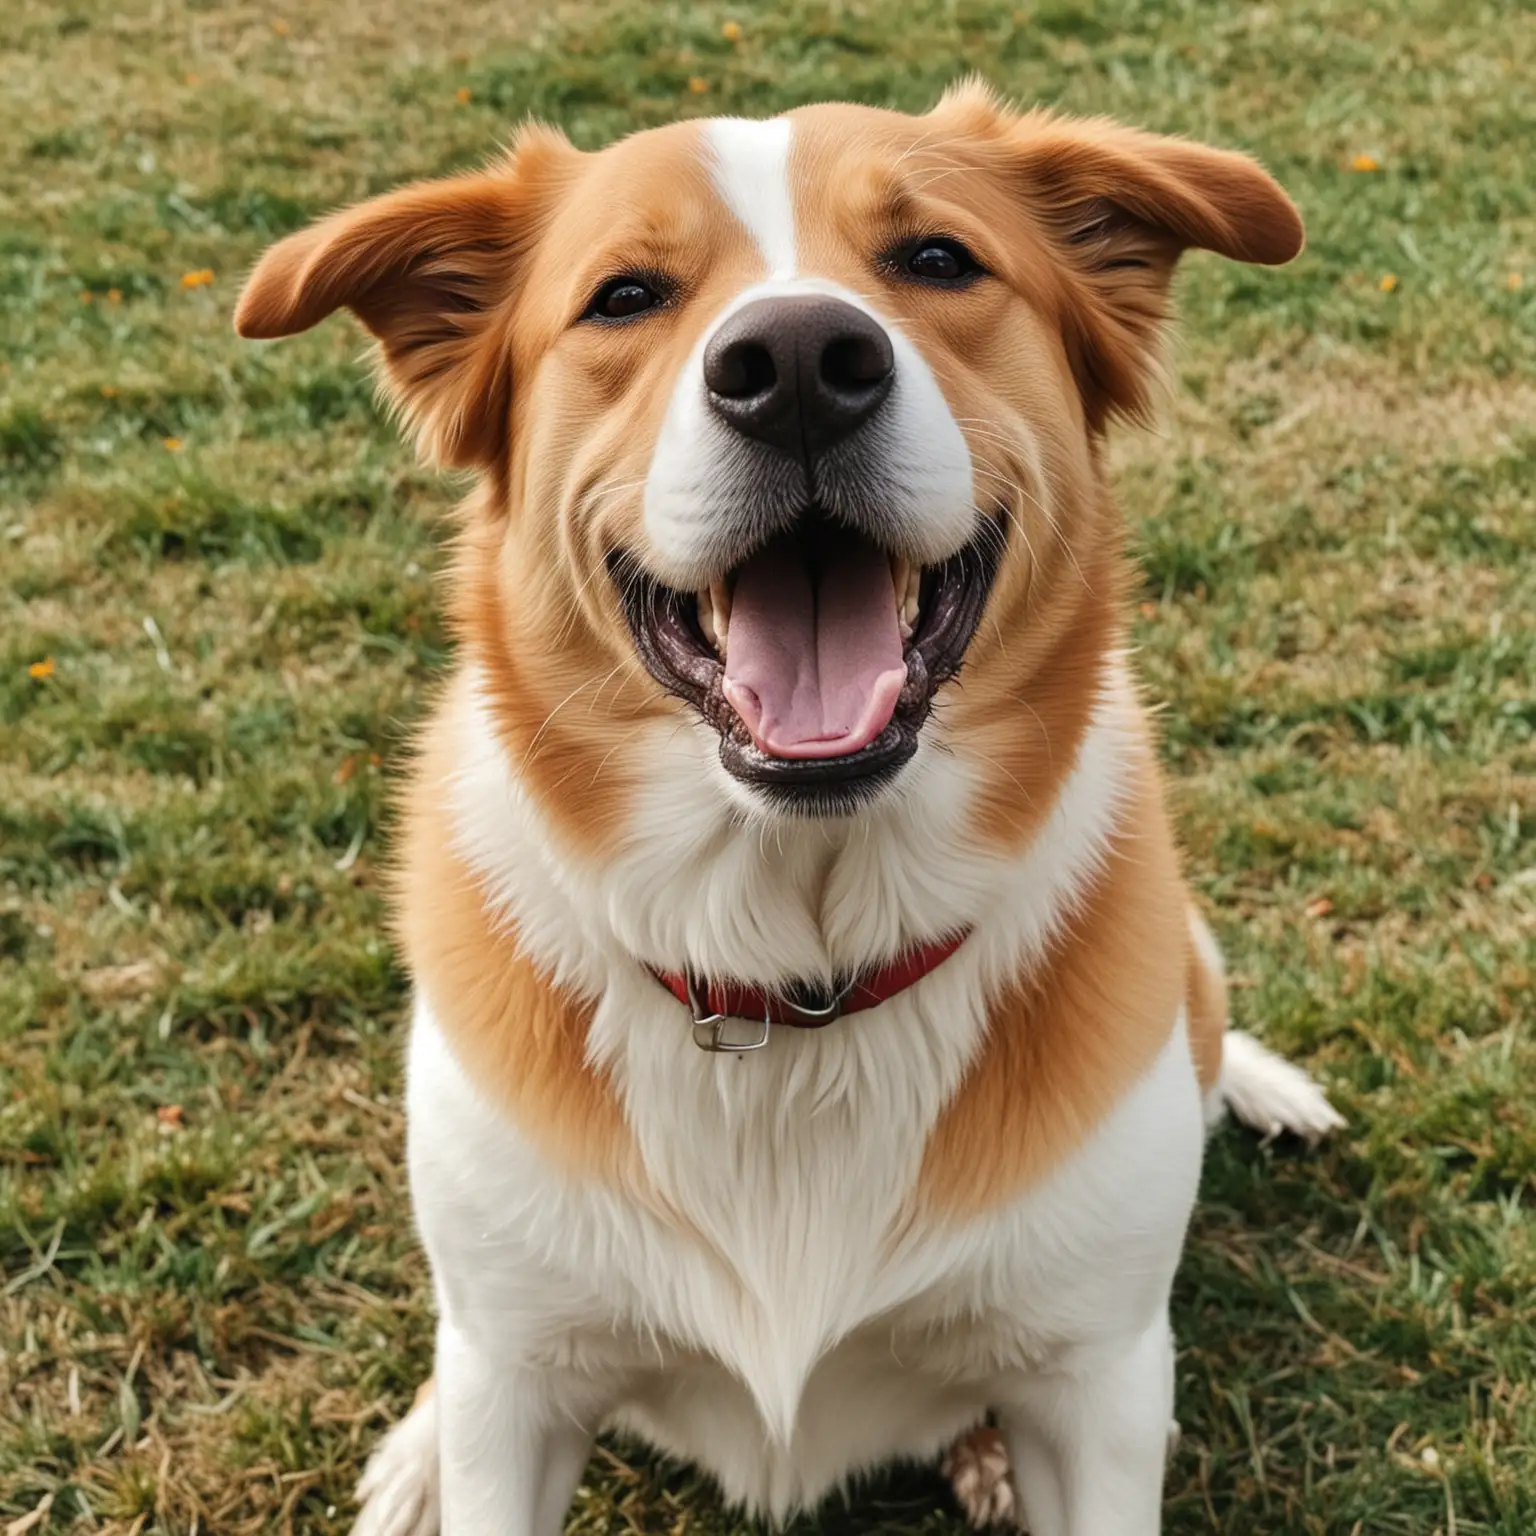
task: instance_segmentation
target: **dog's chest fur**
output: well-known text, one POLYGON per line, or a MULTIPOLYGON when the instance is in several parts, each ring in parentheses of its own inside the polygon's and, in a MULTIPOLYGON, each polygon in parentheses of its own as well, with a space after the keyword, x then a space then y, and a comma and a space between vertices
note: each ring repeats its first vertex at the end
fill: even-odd
POLYGON ((617 1417, 653 1442, 714 1470, 728 1495, 773 1511, 810 1503, 858 1468, 900 1453, 928 1457, 986 1410, 1006 1369, 1091 1345, 1152 1304, 1135 1278, 1164 1274, 1181 1239, 1197 1177, 1201 1137, 1198 1096, 1184 1032, 1177 1029, 1152 1073, 1063 1167, 1007 1209, 959 1226, 907 1218, 922 1142, 923 1094, 893 1097, 892 1041, 883 1042, 884 1082, 864 1083, 866 1109, 794 1088, 797 1048, 738 1062, 677 1053, 655 1062, 670 1091, 636 1126, 665 1208, 633 1202, 596 1186, 553 1179, 539 1157, 466 1081, 424 1002, 415 1020, 411 1064, 412 1175, 423 1233, 433 1254, 446 1312, 503 1341, 509 1357, 539 1360, 566 1378, 574 1409, 588 1393, 623 1405, 617 1417), (710 1073, 761 1082, 722 1093, 710 1073))
POLYGON ((942 757, 925 766, 917 795, 853 841, 826 835, 754 846, 717 806, 661 797, 644 810, 628 855, 595 872, 553 859, 472 705, 459 717, 465 750, 455 790, 460 846, 546 967, 598 999, 589 1048, 617 1085, 647 1187, 644 1198, 560 1174, 464 1074, 433 1011, 448 1002, 419 994, 410 1067, 411 1166, 416 1205, 446 1310, 521 1359, 542 1358, 563 1378, 575 1412, 589 1400, 620 1401, 619 1422, 715 1471, 728 1495, 775 1512, 813 1501, 847 1474, 901 1452, 927 1457, 986 1409, 1001 1372, 1113 1331, 1147 1304, 1134 1277, 1165 1273, 1181 1237, 1200 1162, 1199 1098, 1183 1028, 1175 1028, 1154 1069, 1053 1175, 1001 1210, 962 1222, 922 1209, 915 1196, 929 1135, 974 1057, 995 987, 1040 952, 1094 867, 1117 808, 1125 699, 1110 691, 1041 834, 1021 858, 956 857, 964 785, 942 757), (916 933, 969 925, 972 935, 948 963, 878 1009, 816 1034, 776 1029, 767 1050, 737 1058, 698 1051, 672 999, 631 958, 694 954, 720 972, 746 977, 861 965, 909 940, 916 933))

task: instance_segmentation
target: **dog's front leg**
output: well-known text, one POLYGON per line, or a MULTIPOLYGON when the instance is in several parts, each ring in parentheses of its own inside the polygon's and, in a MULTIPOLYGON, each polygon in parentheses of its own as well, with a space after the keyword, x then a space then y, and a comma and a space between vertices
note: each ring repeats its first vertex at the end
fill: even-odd
POLYGON ((1032 1536, 1159 1536, 1165 1464, 1173 1434, 1173 1347, 1166 1315, 1143 1334, 1077 1352, 1059 1368, 1022 1378, 1001 1414, 1024 1525, 1032 1536))
POLYGON ((445 1319, 438 1328, 436 1363, 443 1521, 443 1536, 559 1536, 594 1439, 592 1422, 561 1376, 512 1363, 484 1349, 469 1332, 445 1319))

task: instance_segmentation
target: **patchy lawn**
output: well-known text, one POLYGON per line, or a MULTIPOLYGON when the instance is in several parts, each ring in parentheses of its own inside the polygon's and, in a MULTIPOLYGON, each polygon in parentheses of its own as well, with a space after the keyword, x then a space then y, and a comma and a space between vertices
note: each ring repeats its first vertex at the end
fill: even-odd
MULTIPOLYGON (((1369 9, 1335 0, 764 0, 648 5, 282 0, 30 0, 0 50, 0 990, 0 1528, 138 1533, 344 1532, 358 1463, 428 1367, 431 1323, 400 1170, 399 1040, 404 981, 381 926, 389 771, 446 655, 431 585, 450 488, 417 470, 374 405, 348 322, 271 349, 235 343, 227 319, 242 272, 268 240, 342 201, 478 160, 530 110, 590 143, 685 112, 756 112, 833 94, 920 108, 972 67, 1012 93, 1253 149, 1297 196, 1312 230, 1307 255, 1274 274, 1193 258, 1179 288, 1186 324, 1163 432, 1117 441, 1122 498, 1144 554, 1140 663, 1159 698, 1193 872, 1233 959, 1239 1020, 1325 1075, 1353 1128, 1317 1156, 1221 1134, 1177 1299, 1183 1441, 1169 1476, 1169 1532, 1528 1534, 1536 1529, 1536 1038, 1536 180, 1536 11, 1514 1, 1398 0, 1369 9)), ((691 1474, 612 1445, 596 1458, 573 1513, 577 1531, 738 1529, 691 1474)), ((906 1473, 803 1529, 954 1532, 936 1480, 906 1473)))

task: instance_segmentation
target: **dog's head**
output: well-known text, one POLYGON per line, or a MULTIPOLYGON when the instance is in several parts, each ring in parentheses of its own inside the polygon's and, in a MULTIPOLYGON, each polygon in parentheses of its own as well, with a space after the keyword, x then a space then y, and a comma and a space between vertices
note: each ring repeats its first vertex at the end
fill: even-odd
POLYGON ((1052 688, 1086 697, 1114 633, 1120 539, 1100 485, 1098 444, 1107 419, 1145 406, 1173 264, 1191 246, 1250 262, 1283 263, 1301 248, 1302 224, 1282 190, 1249 158, 1097 122, 1008 112, 981 88, 965 87, 923 118, 845 105, 812 106, 769 121, 703 120, 643 133, 588 155, 547 129, 526 129, 506 159, 481 172, 411 187, 335 215, 268 251, 244 290, 236 326, 247 337, 290 335, 347 305, 379 340, 385 384, 426 453, 480 474, 456 576, 457 616, 489 679, 502 732, 535 791, 561 799, 575 827, 612 822, 614 797, 643 774, 641 721, 673 715, 700 725, 710 786, 756 808, 840 815, 899 780, 946 685, 966 665, 967 686, 943 721, 948 742, 1017 781, 1010 733, 1052 688))

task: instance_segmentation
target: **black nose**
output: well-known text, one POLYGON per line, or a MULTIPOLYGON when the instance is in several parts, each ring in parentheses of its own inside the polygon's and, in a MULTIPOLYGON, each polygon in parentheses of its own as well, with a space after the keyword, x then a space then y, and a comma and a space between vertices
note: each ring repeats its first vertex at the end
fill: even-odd
POLYGON ((745 305, 721 325, 704 352, 703 369, 710 405, 720 418, 741 432, 806 461, 846 437, 877 411, 891 390, 895 363, 889 336, 878 322, 852 305, 829 296, 767 297, 745 305))

